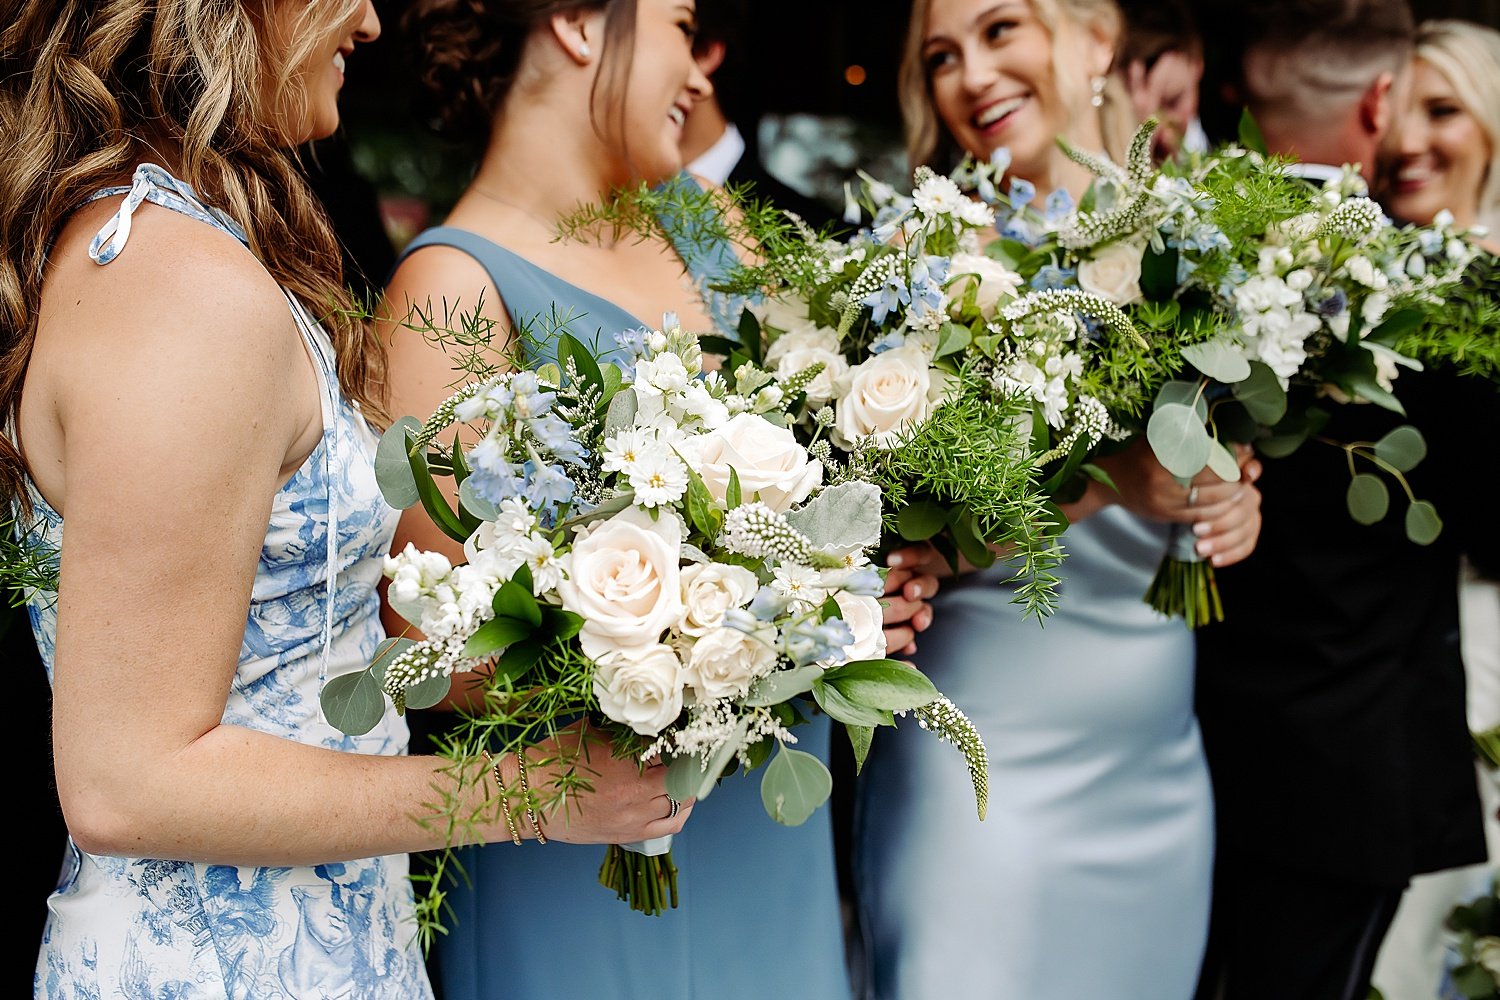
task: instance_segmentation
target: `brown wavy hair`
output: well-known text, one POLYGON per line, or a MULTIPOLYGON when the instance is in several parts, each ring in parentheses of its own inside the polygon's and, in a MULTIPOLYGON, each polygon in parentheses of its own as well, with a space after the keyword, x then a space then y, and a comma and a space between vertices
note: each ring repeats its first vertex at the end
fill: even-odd
MULTIPOLYGON (((21 390, 33 348, 44 267, 51 244, 67 219, 94 192, 128 177, 146 152, 138 136, 155 137, 179 154, 173 169, 209 203, 225 211, 246 229, 251 250, 277 281, 320 315, 335 345, 340 388, 374 420, 382 424, 385 355, 368 324, 356 319, 351 294, 343 284, 340 249, 325 212, 297 169, 286 125, 301 120, 307 97, 296 81, 297 71, 333 26, 349 21, 363 0, 311 0, 274 43, 267 37, 274 0, 4 0, 0 26, 0 197, 0 420, 14 426, 21 390)), ((0 497, 27 506, 25 461, 8 434, 0 435, 0 497)))
POLYGON ((622 113, 629 76, 637 9, 637 0, 413 0, 403 19, 403 32, 416 43, 415 58, 430 121, 441 134, 485 139, 515 79, 528 35, 550 17, 576 10, 605 10, 606 16, 600 72, 594 83, 595 95, 602 89, 612 100, 610 114, 622 113))
MULTIPOLYGON (((964 152, 944 127, 933 105, 929 76, 921 54, 930 0, 913 0, 898 73, 898 92, 909 162, 912 167, 925 165, 944 172, 957 164, 964 152)), ((1081 26, 1102 28, 1118 49, 1124 30, 1124 21, 1116 0, 1031 0, 1038 19, 1054 33, 1061 17, 1081 26)), ((1138 122, 1118 73, 1107 72, 1102 105, 1098 110, 1106 152, 1117 161, 1123 160, 1138 122)), ((1053 66, 1059 88, 1066 95, 1086 84, 1057 72, 1055 52, 1053 66)))

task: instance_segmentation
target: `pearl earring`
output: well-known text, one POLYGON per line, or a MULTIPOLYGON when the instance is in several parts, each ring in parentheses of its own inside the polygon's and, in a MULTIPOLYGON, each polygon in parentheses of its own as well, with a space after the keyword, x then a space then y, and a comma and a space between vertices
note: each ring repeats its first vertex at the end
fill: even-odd
POLYGON ((1094 76, 1091 81, 1091 88, 1092 94, 1090 102, 1093 107, 1098 108, 1102 106, 1104 99, 1103 95, 1107 81, 1104 76, 1094 76))
POLYGON ((586 59, 591 57, 591 50, 589 46, 586 42, 580 42, 578 49, 578 57, 586 59))

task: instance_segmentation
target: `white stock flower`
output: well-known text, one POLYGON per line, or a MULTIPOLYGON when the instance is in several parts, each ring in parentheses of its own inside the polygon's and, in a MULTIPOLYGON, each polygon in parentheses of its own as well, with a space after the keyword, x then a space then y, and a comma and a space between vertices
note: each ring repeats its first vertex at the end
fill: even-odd
POLYGON ((1388 277, 1376 268, 1369 258, 1360 253, 1349 258, 1345 263, 1346 268, 1353 279, 1366 287, 1377 291, 1386 288, 1388 284, 1388 277))
POLYGON ((385 558, 384 573, 391 580, 386 596, 392 608, 413 624, 419 623, 430 605, 442 599, 452 571, 452 564, 441 552, 418 550, 413 543, 408 542, 400 554, 385 558))
POLYGON ((743 697, 754 680, 771 672, 777 662, 777 653, 773 641, 767 641, 766 631, 774 641, 774 630, 758 630, 756 634, 748 634, 733 628, 722 627, 711 631, 695 641, 685 664, 684 679, 700 701, 743 697))
POLYGON ((683 706, 683 669, 676 653, 670 646, 657 642, 616 649, 598 658, 593 681, 593 689, 603 714, 644 736, 654 736, 679 717, 683 706))
POLYGON ((826 367, 806 386, 805 390, 809 404, 816 406, 825 403, 832 397, 835 383, 848 369, 848 364, 839 349, 838 337, 834 330, 810 325, 806 327, 783 334, 772 343, 765 355, 765 365, 783 381, 821 361, 826 367))
POLYGON ((784 512, 807 498, 822 481, 823 465, 811 458, 789 429, 777 426, 760 416, 743 413, 730 418, 723 427, 702 436, 698 471, 711 495, 718 500, 725 501, 732 467, 737 475, 743 498, 747 500, 759 494, 761 501, 774 510, 784 512))
POLYGON ((887 647, 883 624, 883 610, 880 602, 877 598, 838 591, 832 595, 840 610, 840 616, 849 627, 854 636, 854 642, 846 648, 846 661, 851 661, 882 658, 886 655, 887 647))
POLYGON ((1000 262, 982 254, 958 253, 951 257, 949 275, 954 281, 948 293, 951 298, 950 307, 956 312, 970 285, 976 289, 975 306, 983 315, 991 315, 1001 302, 1012 299, 1023 282, 1021 276, 1000 262))
POLYGON ((597 659, 612 650, 656 643, 664 630, 677 622, 682 614, 679 565, 683 528, 680 519, 672 512, 663 512, 656 520, 633 506, 596 525, 580 530, 569 552, 558 558, 564 577, 556 588, 563 607, 585 619, 579 638, 585 654, 597 659))
POLYGON ((696 563, 681 569, 680 580, 683 613, 678 625, 681 632, 691 636, 703 636, 721 625, 725 610, 746 606, 754 596, 759 586, 756 575, 745 567, 719 563, 696 563))
POLYGON ((890 447, 910 428, 928 417, 941 403, 948 389, 948 380, 943 372, 930 368, 927 357, 918 346, 904 346, 875 355, 849 371, 839 384, 833 432, 834 442, 845 448, 852 448, 863 439, 870 438, 877 447, 890 447))
POLYGON ((1089 259, 1080 262, 1077 275, 1078 284, 1083 290, 1100 296, 1120 306, 1128 305, 1140 299, 1142 294, 1139 283, 1144 250, 1143 246, 1126 242, 1116 242, 1105 247, 1089 259))
POLYGON ((495 519, 481 524, 464 543, 465 556, 471 562, 475 561, 479 552, 492 549, 507 551, 529 538, 537 525, 535 514, 520 499, 510 498, 501 502, 495 519))

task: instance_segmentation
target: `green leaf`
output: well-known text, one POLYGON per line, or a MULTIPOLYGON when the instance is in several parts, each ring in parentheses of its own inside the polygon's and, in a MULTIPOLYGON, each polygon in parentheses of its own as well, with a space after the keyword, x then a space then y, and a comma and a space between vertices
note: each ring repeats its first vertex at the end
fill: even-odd
POLYGON ((856 775, 860 773, 865 762, 872 742, 874 731, 873 727, 846 725, 845 729, 848 736, 855 761, 856 775))
POLYGON ((320 693, 320 702, 324 716, 333 727, 348 735, 357 736, 370 732, 383 718, 387 707, 387 701, 383 692, 369 669, 333 678, 326 683, 320 693))
POLYGON ((973 566, 979 569, 987 568, 995 562, 996 555, 980 532, 972 516, 967 509, 958 509, 949 520, 949 534, 963 557, 973 566))
POLYGON ((1414 332, 1426 323, 1426 313, 1420 309, 1409 307, 1390 312, 1383 319, 1364 339, 1387 346, 1392 346, 1408 334, 1414 332))
POLYGON ((1193 408, 1179 403, 1167 403, 1154 408, 1147 425, 1147 439, 1158 461, 1172 474, 1184 479, 1189 479, 1198 474, 1207 463, 1212 442, 1203 421, 1193 408))
POLYGON ((814 663, 805 666, 788 670, 779 670, 757 680, 751 687, 744 701, 745 706, 762 707, 778 704, 811 690, 815 682, 823 673, 823 669, 814 663))
POLYGON ((742 488, 736 469, 731 465, 729 469, 729 476, 726 488, 726 498, 725 505, 727 509, 733 510, 742 504, 742 488))
POLYGON ((763 360, 764 342, 761 325, 757 317, 748 307, 742 311, 738 325, 739 345, 748 355, 750 359, 758 367, 764 368, 763 360))
POLYGON ((667 773, 665 777, 666 792, 671 798, 681 801, 700 797, 698 793, 702 780, 702 758, 698 755, 685 755, 672 758, 667 765, 667 773))
POLYGON ((576 635, 581 629, 584 619, 575 613, 548 605, 543 607, 543 630, 556 641, 564 641, 576 635))
POLYGON ((375 470, 377 484, 384 499, 391 507, 402 510, 412 507, 421 500, 408 456, 408 450, 415 435, 420 431, 421 424, 415 417, 405 416, 395 421, 382 436, 376 449, 375 470))
POLYGON ((618 365, 611 363, 606 363, 600 367, 603 389, 601 400, 596 408, 596 412, 606 412, 614 397, 619 391, 623 382, 623 375, 618 365))
POLYGON ((1390 431, 1373 445, 1374 454, 1401 472, 1409 471, 1422 461, 1428 452, 1422 433, 1415 427, 1410 425, 1401 425, 1390 431))
POLYGON ((459 499, 462 510, 483 521, 495 521, 500 513, 497 505, 479 496, 475 491, 472 479, 466 478, 459 488, 459 499))
POLYGON ((688 463, 684 462, 688 477, 687 503, 686 507, 690 523, 700 534, 710 539, 716 538, 722 522, 722 515, 715 500, 700 476, 688 463))
POLYGON ((563 333, 558 336, 557 356, 560 363, 564 363, 570 356, 573 361, 579 377, 586 385, 592 386, 602 392, 606 386, 597 361, 589 350, 579 341, 570 334, 563 333))
POLYGON ((699 335, 699 343, 701 350, 705 353, 727 358, 741 345, 733 339, 717 335, 699 335))
POLYGON ((638 399, 633 389, 626 387, 612 396, 609 401, 604 422, 604 432, 607 436, 620 429, 633 426, 639 407, 638 399))
POLYGON ((437 527, 456 541, 465 541, 472 533, 454 511, 431 475, 426 455, 419 450, 408 454, 408 462, 423 506, 437 527))
POLYGON ((1193 406, 1202 421, 1208 418, 1208 405, 1201 385, 1198 381, 1171 380, 1164 383, 1158 391, 1154 402, 1155 406, 1171 403, 1193 406))
POLYGON ((891 658, 848 662, 831 668, 823 673, 821 680, 823 686, 833 687, 852 702, 870 708, 894 711, 906 711, 931 703, 940 696, 930 679, 907 663, 891 658))
POLYGON ((1152 330, 1161 331, 1170 330, 1175 324, 1181 312, 1181 305, 1176 301, 1152 301, 1148 299, 1139 303, 1132 317, 1138 324, 1152 330))
POLYGON ((1174 248, 1169 248, 1160 253, 1148 248, 1142 257, 1141 266, 1141 274, 1139 283, 1142 293, 1146 299, 1159 302, 1171 299, 1178 286, 1178 251, 1174 248))
POLYGON ((1238 125, 1238 136, 1240 145, 1249 150, 1260 154, 1264 156, 1269 155, 1265 139, 1247 106, 1242 112, 1238 125))
POLYGON ((438 675, 428 678, 406 688, 404 694, 407 709, 423 709, 430 708, 442 701, 451 688, 452 677, 438 675))
POLYGON ((1453 984, 1467 1000, 1488 1000, 1496 995, 1496 980, 1482 967, 1474 963, 1457 966, 1452 973, 1453 984))
POLYGON ((1216 441, 1211 445, 1208 461, 1208 468, 1214 472, 1219 478, 1227 482, 1234 482, 1240 479, 1240 468, 1235 454, 1221 442, 1216 441))
POLYGON ((542 612, 540 606, 528 587, 524 587, 512 579, 503 583, 497 591, 493 600, 492 606, 497 618, 509 618, 527 624, 534 629, 542 625, 542 612))
POLYGON ((812 689, 812 693, 816 702, 823 711, 835 720, 851 725, 867 726, 894 725, 894 719, 890 711, 868 708, 850 700, 836 688, 825 683, 822 677, 815 679, 812 689))
POLYGON ((515 641, 506 647, 499 657, 495 667, 496 675, 505 677, 512 681, 518 680, 533 668, 543 655, 551 637, 539 634, 534 634, 528 637, 515 641))
POLYGON ((1376 523, 1384 518, 1389 508, 1389 494, 1387 488, 1380 478, 1368 473, 1359 473, 1352 477, 1346 496, 1346 503, 1351 515, 1357 522, 1367 525, 1376 523))
POLYGON ((946 525, 947 511, 937 504, 926 501, 919 501, 907 505, 898 511, 896 520, 897 528, 903 539, 910 541, 920 541, 929 539, 938 533, 946 525))
POLYGON ((1217 338, 1187 346, 1182 349, 1182 356, 1200 372, 1220 382, 1228 384, 1241 382, 1250 377, 1252 369, 1249 362, 1228 338, 1217 338))
POLYGON ((532 635, 535 629, 526 623, 509 618, 494 618, 484 624, 469 637, 462 650, 462 656, 470 658, 480 658, 489 657, 513 643, 532 635))
POLYGON ((838 552, 854 551, 876 545, 880 539, 882 523, 882 494, 879 487, 867 482, 852 480, 825 488, 800 508, 789 512, 785 516, 789 524, 808 538, 815 547, 838 552))
POLYGON ((1250 362, 1250 376, 1232 385, 1231 392, 1257 422, 1266 426, 1274 426, 1282 420, 1287 410, 1287 395, 1274 371, 1268 366, 1259 362, 1250 362))
POLYGON ((943 324, 939 331, 939 339, 934 355, 934 359, 940 358, 957 353, 968 347, 972 340, 972 336, 968 328, 949 322, 943 324))
POLYGON ((1417 500, 1412 502, 1408 508, 1405 519, 1406 534, 1411 541, 1419 545, 1428 545, 1435 541, 1441 533, 1443 525, 1434 505, 1427 501, 1417 500))
POLYGON ((764 807, 773 820, 786 826, 800 826, 830 797, 832 789, 832 777, 826 766, 815 756, 783 745, 765 769, 761 784, 761 796, 764 807))

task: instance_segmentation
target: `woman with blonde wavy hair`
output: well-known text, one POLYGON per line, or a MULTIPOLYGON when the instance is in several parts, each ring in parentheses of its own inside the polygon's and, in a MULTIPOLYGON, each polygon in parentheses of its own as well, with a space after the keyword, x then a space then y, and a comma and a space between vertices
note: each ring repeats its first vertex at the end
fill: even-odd
MULTIPOLYGON (((1142 441, 1100 461, 1113 485, 1092 482, 1078 500, 1061 506, 1067 517, 1058 609, 1040 625, 1022 618, 1003 565, 944 582, 920 650, 921 667, 968 712, 989 746, 991 794, 988 818, 979 822, 942 749, 901 728, 873 746, 858 790, 854 864, 872 997, 884 1000, 977 996, 1054 1000, 1185 1000, 1192 996, 1206 940, 1214 838, 1209 778, 1193 708, 1194 640, 1181 621, 1161 616, 1142 600, 1176 524, 1191 525, 1198 553, 1222 567, 1251 553, 1259 532, 1258 464, 1249 461, 1242 481, 1228 484, 1207 471, 1186 486, 1171 479, 1142 441)), ((1120 160, 1134 124, 1128 97, 1112 68, 1122 25, 1114 0, 916 0, 901 68, 901 95, 911 161, 946 171, 962 153, 983 159, 1007 150, 1006 184, 1032 185, 1039 201, 1060 190, 1078 203, 1092 178, 1060 150, 1056 139, 1120 160)), ((912 547, 892 557, 942 571, 929 550, 912 547)))
MULTIPOLYGON (((376 588, 397 516, 380 498, 372 468, 384 356, 366 326, 349 318, 334 235, 287 155, 292 146, 335 130, 345 60, 380 31, 370 0, 22 0, 6 4, 0 48, 0 399, 7 431, 0 446, 0 488, 34 552, 57 555, 58 580, 32 596, 30 619, 52 682, 56 781, 70 836, 33 983, 37 997, 111 996, 420 998, 432 995, 413 930, 406 852, 444 847, 444 835, 419 823, 436 790, 462 796, 482 818, 471 835, 486 840, 508 836, 479 760, 456 772, 432 757, 407 756, 405 721, 389 714, 363 737, 346 737, 321 718, 318 694, 328 676, 364 667, 383 639, 376 588)), ((543 820, 549 837, 606 844, 679 831, 687 810, 665 821, 663 779, 608 759, 580 809, 543 820)))

